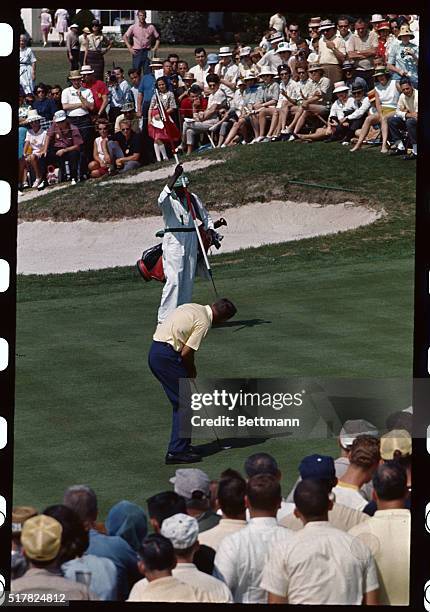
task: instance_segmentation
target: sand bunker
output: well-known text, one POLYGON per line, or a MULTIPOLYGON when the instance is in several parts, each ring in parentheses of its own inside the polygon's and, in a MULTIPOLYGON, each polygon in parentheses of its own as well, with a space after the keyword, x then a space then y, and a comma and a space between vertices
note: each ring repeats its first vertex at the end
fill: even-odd
MULTIPOLYGON (((161 241, 154 236, 156 231, 163 228, 162 217, 147 217, 140 219, 134 219, 100 223, 83 220, 72 222, 37 221, 20 223, 18 227, 18 274, 42 274, 71 272, 134 265, 143 250, 161 241)), ((224 238, 220 253, 233 252, 243 248, 290 241, 321 235, 326 235, 348 230, 372 223, 381 217, 384 213, 348 202, 325 206, 300 202, 273 201, 265 203, 254 203, 238 208, 227 208, 222 214, 226 219, 229 226, 220 228, 224 238)), ((219 212, 213 214, 214 221, 221 216, 219 212)))

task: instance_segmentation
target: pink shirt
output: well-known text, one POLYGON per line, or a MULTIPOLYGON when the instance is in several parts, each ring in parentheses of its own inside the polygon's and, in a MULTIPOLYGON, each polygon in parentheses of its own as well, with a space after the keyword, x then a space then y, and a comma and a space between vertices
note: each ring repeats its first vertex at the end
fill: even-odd
POLYGON ((152 38, 159 39, 159 34, 154 25, 150 24, 146 24, 142 27, 139 23, 135 23, 129 27, 125 34, 127 37, 133 36, 133 49, 139 50, 142 49, 151 49, 151 44, 152 38))

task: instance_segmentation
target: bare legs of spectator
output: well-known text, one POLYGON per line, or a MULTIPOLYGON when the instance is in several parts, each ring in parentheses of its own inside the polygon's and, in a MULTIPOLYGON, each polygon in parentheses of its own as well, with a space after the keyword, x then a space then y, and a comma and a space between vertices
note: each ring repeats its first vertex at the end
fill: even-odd
POLYGON ((320 116, 327 113, 327 107, 317 104, 310 104, 305 108, 301 107, 301 108, 293 123, 295 122, 295 126, 293 132, 294 134, 298 134, 301 130, 305 124, 307 120, 311 114, 318 116, 320 116))
POLYGON ((362 127, 359 132, 358 140, 354 147, 349 150, 352 152, 354 152, 360 149, 364 141, 367 136, 372 125, 374 125, 380 122, 380 118, 379 113, 377 114, 367 116, 364 122, 362 127))
POLYGON ((234 123, 229 132, 223 144, 226 146, 229 146, 233 144, 233 142, 238 134, 240 129, 244 126, 245 122, 245 118, 241 117, 238 121, 234 123))
POLYGON ((90 173, 91 178, 99 178, 108 173, 108 166, 102 165, 97 161, 93 160, 88 165, 88 169, 90 173))
POLYGON ((154 142, 154 151, 158 162, 164 161, 168 161, 168 156, 163 141, 157 138, 154 142))
POLYGON ((277 130, 277 134, 283 133, 287 133, 291 130, 290 126, 299 110, 299 107, 291 104, 287 102, 287 103, 283 105, 279 111, 279 118, 277 130), (287 126, 287 122, 292 114, 293 118, 288 127, 287 126))
MULTIPOLYGON (((273 136, 270 129, 272 125, 273 116, 277 115, 277 109, 273 106, 269 107, 264 107, 260 109, 258 114, 259 132, 259 137, 264 138, 266 131, 267 118, 271 120, 270 128, 266 136, 270 137, 273 136)), ((275 118, 277 123, 276 116, 275 118)))
POLYGON ((320 127, 315 130, 315 132, 308 134, 298 134, 297 137, 300 140, 308 142, 322 141, 331 135, 331 129, 324 127, 320 127))
POLYGON ((381 153, 388 153, 389 150, 387 145, 389 129, 388 126, 388 119, 393 116, 394 116, 395 112, 393 109, 393 112, 388 114, 382 114, 381 117, 381 122, 380 120, 381 126, 382 142, 381 153))
POLYGON ((33 185, 33 187, 37 187, 41 182, 43 178, 41 169, 39 163, 39 158, 34 154, 29 155, 26 160, 27 162, 27 166, 30 166, 33 170, 36 177, 36 179, 33 185))
POLYGON ((250 124, 253 130, 254 134, 254 138, 260 137, 259 136, 259 129, 258 114, 253 114, 249 116, 250 120, 250 124))

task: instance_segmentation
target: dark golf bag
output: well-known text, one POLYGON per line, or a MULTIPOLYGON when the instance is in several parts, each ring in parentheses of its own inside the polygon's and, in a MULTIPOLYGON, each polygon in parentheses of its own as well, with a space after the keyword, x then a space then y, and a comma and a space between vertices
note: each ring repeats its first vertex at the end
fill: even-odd
MULTIPOLYGON (((142 252, 142 258, 137 261, 137 269, 145 281, 149 281, 153 279, 163 282, 166 280, 164 274, 162 256, 162 242, 142 252)), ((199 227, 199 231, 202 238, 202 242, 206 252, 213 246, 219 250, 223 236, 212 230, 205 230, 202 223, 199 227)), ((228 224, 223 217, 214 223, 214 227, 217 228, 228 224)), ((202 257, 201 251, 199 242, 199 253, 198 258, 202 257)))

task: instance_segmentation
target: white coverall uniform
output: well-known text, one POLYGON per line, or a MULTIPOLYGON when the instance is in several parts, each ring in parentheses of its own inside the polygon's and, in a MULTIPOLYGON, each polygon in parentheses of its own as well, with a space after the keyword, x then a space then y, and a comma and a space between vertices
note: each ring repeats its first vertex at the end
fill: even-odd
MULTIPOLYGON (((158 323, 164 321, 167 316, 180 305, 192 302, 192 294, 198 254, 198 240, 191 215, 184 195, 182 203, 174 192, 166 184, 158 199, 158 204, 162 211, 165 227, 165 232, 162 243, 163 259, 163 267, 166 280, 162 293, 160 306, 158 312, 158 323), (184 229, 189 231, 171 232, 167 229, 184 229)), ((205 229, 214 229, 213 221, 201 201, 195 194, 191 194, 197 219, 201 220, 205 229)))

